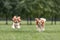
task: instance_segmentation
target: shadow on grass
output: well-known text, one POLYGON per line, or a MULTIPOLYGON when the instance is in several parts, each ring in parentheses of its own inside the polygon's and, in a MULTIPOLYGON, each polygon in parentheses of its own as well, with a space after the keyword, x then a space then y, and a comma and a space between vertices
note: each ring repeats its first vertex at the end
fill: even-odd
POLYGON ((26 31, 22 30, 6 30, 8 31, 4 30, 0 30, 0 32, 5 33, 40 33, 37 31, 30 31, 28 30, 29 31, 24 30, 26 31))
MULTIPOLYGON (((0 33, 41 33, 41 32, 35 30, 31 31, 32 30, 28 31, 30 30, 0 30, 0 33)), ((60 33, 60 29, 59 31, 57 30, 58 31, 53 30, 55 31, 51 30, 47 30, 43 32, 42 33, 60 33)))
POLYGON ((43 32, 46 33, 60 33, 60 30, 55 31, 57 30, 47 30, 43 32))

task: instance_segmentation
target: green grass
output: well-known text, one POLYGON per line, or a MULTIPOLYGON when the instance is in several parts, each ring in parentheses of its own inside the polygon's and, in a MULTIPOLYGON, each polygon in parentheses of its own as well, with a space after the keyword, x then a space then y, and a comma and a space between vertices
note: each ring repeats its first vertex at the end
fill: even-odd
MULTIPOLYGON (((7 25, 3 24, 6 22, 1 21, 0 24, 0 40, 60 40, 60 24, 59 26, 60 23, 58 22, 57 21, 57 25, 50 25, 50 22, 46 22, 45 29, 47 29, 43 32, 38 32, 36 29, 35 25, 21 25, 21 29, 16 30, 18 29, 12 29, 11 26, 12 22, 7 25), (2 24, 1 25, 1 23, 2 23, 2 24)), ((25 23, 27 22, 23 22, 21 23, 25 23)), ((35 23, 34 21, 33 23, 35 23)))

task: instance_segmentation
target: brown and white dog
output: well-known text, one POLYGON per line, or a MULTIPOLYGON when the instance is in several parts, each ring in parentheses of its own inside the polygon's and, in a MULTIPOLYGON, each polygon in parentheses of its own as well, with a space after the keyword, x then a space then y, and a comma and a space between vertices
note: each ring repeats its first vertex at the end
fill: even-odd
POLYGON ((13 22, 12 28, 16 29, 14 28, 20 28, 20 23, 21 21, 20 16, 16 17, 15 15, 12 19, 13 21, 13 22))
POLYGON ((46 19, 44 18, 39 18, 41 19, 35 18, 36 23, 36 27, 38 31, 44 31, 45 29, 45 23, 46 19))

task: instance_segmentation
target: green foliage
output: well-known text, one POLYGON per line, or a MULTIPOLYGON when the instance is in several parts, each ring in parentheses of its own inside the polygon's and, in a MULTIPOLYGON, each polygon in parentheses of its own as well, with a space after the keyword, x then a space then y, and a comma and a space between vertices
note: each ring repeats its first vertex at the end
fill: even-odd
POLYGON ((14 15, 19 15, 23 18, 24 16, 26 19, 27 16, 36 17, 46 17, 50 18, 52 16, 58 15, 56 16, 60 15, 60 0, 0 0, 0 15, 3 15, 7 14, 8 16, 8 14, 12 17, 14 15), (48 14, 48 15, 47 16, 47 14, 48 14))

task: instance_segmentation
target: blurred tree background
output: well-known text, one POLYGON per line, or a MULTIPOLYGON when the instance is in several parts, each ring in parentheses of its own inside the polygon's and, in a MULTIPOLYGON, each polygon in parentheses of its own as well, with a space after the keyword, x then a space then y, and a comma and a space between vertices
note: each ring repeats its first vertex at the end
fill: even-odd
POLYGON ((34 21, 34 18, 38 17, 38 18, 42 17, 47 19, 49 22, 50 20, 52 25, 54 20, 55 24, 57 23, 55 22, 60 20, 60 0, 0 0, 0 21, 1 19, 1 18, 6 20, 6 24, 8 24, 8 20, 11 20, 14 15, 21 16, 21 17, 23 20, 27 20, 27 24, 33 24, 31 22, 33 19, 34 21), (30 19, 30 23, 29 22, 30 19))

